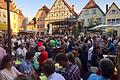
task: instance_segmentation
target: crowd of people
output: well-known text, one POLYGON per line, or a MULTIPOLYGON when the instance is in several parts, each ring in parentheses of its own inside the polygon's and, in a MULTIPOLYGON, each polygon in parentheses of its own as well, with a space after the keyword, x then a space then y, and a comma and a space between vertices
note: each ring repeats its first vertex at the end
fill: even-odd
POLYGON ((40 36, 36 35, 16 35, 18 36, 13 35, 11 40, 12 42, 12 54, 8 54, 7 42, 6 38, 5 40, 1 34, 0 36, 0 80, 43 80, 39 77, 45 75, 46 76, 46 80, 120 80, 120 38, 118 37, 109 37, 105 35, 93 34, 92 35, 88 34, 83 34, 85 35, 80 35, 76 37, 72 35, 44 35, 40 36))

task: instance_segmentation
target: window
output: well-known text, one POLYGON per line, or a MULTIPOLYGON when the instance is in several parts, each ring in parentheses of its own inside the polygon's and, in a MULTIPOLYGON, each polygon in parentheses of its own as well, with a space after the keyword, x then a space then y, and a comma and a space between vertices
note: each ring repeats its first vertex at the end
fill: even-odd
POLYGON ((89 10, 85 10, 84 14, 87 15, 89 15, 89 10))
POLYGON ((112 14, 115 14, 115 10, 112 10, 112 14))
POLYGON ((84 26, 84 19, 81 19, 81 22, 84 26))
POLYGON ((0 18, 1 16, 1 10, 0 12, 0 18))
POLYGON ((42 26, 44 25, 40 24, 40 28, 44 27, 42 26))
POLYGON ((3 17, 6 18, 6 13, 7 12, 3 11, 3 17))
POLYGON ((14 22, 14 28, 16 28, 16 24, 14 22))
POLYGON ((92 9, 92 14, 96 14, 96 9, 92 9))
POLYGON ((39 18, 36 20, 39 21, 39 18))
POLYGON ((14 13, 14 20, 16 18, 14 13))
POLYGON ((108 19, 107 22, 107 24, 111 24, 111 19, 108 19))
POLYGON ((115 24, 115 19, 112 19, 112 25, 115 24))
POLYGON ((92 24, 92 19, 88 19, 89 24, 92 24))
POLYGON ((55 15, 58 16, 58 14, 55 15))
POLYGON ((37 25, 37 28, 39 28, 39 25, 37 25))
POLYGON ((116 19, 116 24, 120 24, 120 19, 116 19))
POLYGON ((42 11, 41 16, 43 16, 43 12, 42 11))
POLYGON ((102 23, 101 18, 98 18, 97 21, 100 25, 102 23))
POLYGON ((43 21, 43 18, 41 16, 40 21, 43 21))

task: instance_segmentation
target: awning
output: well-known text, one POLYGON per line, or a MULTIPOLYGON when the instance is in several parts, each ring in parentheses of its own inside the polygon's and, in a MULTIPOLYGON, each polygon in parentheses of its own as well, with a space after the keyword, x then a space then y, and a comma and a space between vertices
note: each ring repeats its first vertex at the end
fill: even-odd
POLYGON ((103 29, 103 28, 111 26, 112 25, 99 25, 97 26, 96 26, 90 29, 91 30, 99 29, 103 29))
POLYGON ((0 30, 8 30, 7 25, 6 23, 0 23, 0 30))

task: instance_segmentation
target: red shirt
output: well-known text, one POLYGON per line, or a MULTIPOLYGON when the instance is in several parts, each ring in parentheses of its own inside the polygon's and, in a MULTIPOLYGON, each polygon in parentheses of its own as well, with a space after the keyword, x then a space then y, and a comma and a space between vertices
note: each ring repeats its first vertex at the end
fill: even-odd
POLYGON ((42 51, 40 55, 39 56, 38 61, 40 65, 42 65, 44 61, 48 59, 48 55, 47 51, 42 51))

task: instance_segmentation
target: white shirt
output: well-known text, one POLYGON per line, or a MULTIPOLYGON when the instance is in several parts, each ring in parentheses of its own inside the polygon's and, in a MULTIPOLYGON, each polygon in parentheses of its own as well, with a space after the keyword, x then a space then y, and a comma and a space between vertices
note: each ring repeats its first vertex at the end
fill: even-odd
POLYGON ((12 47, 15 47, 15 44, 13 43, 17 42, 17 39, 15 38, 13 38, 11 39, 12 43, 12 47))
POLYGON ((27 49, 25 48, 21 49, 20 46, 16 51, 18 55, 21 55, 25 57, 27 52, 27 49))
POLYGON ((47 80, 65 80, 65 78, 61 75, 55 72, 47 78, 49 79, 47 80))
POLYGON ((91 57, 93 53, 93 47, 94 49, 93 45, 90 49, 89 47, 88 54, 88 60, 91 60, 91 57))
POLYGON ((23 74, 21 73, 13 66, 12 68, 11 66, 11 70, 5 69, 1 70, 0 73, 0 80, 14 80, 17 76, 23 74))

